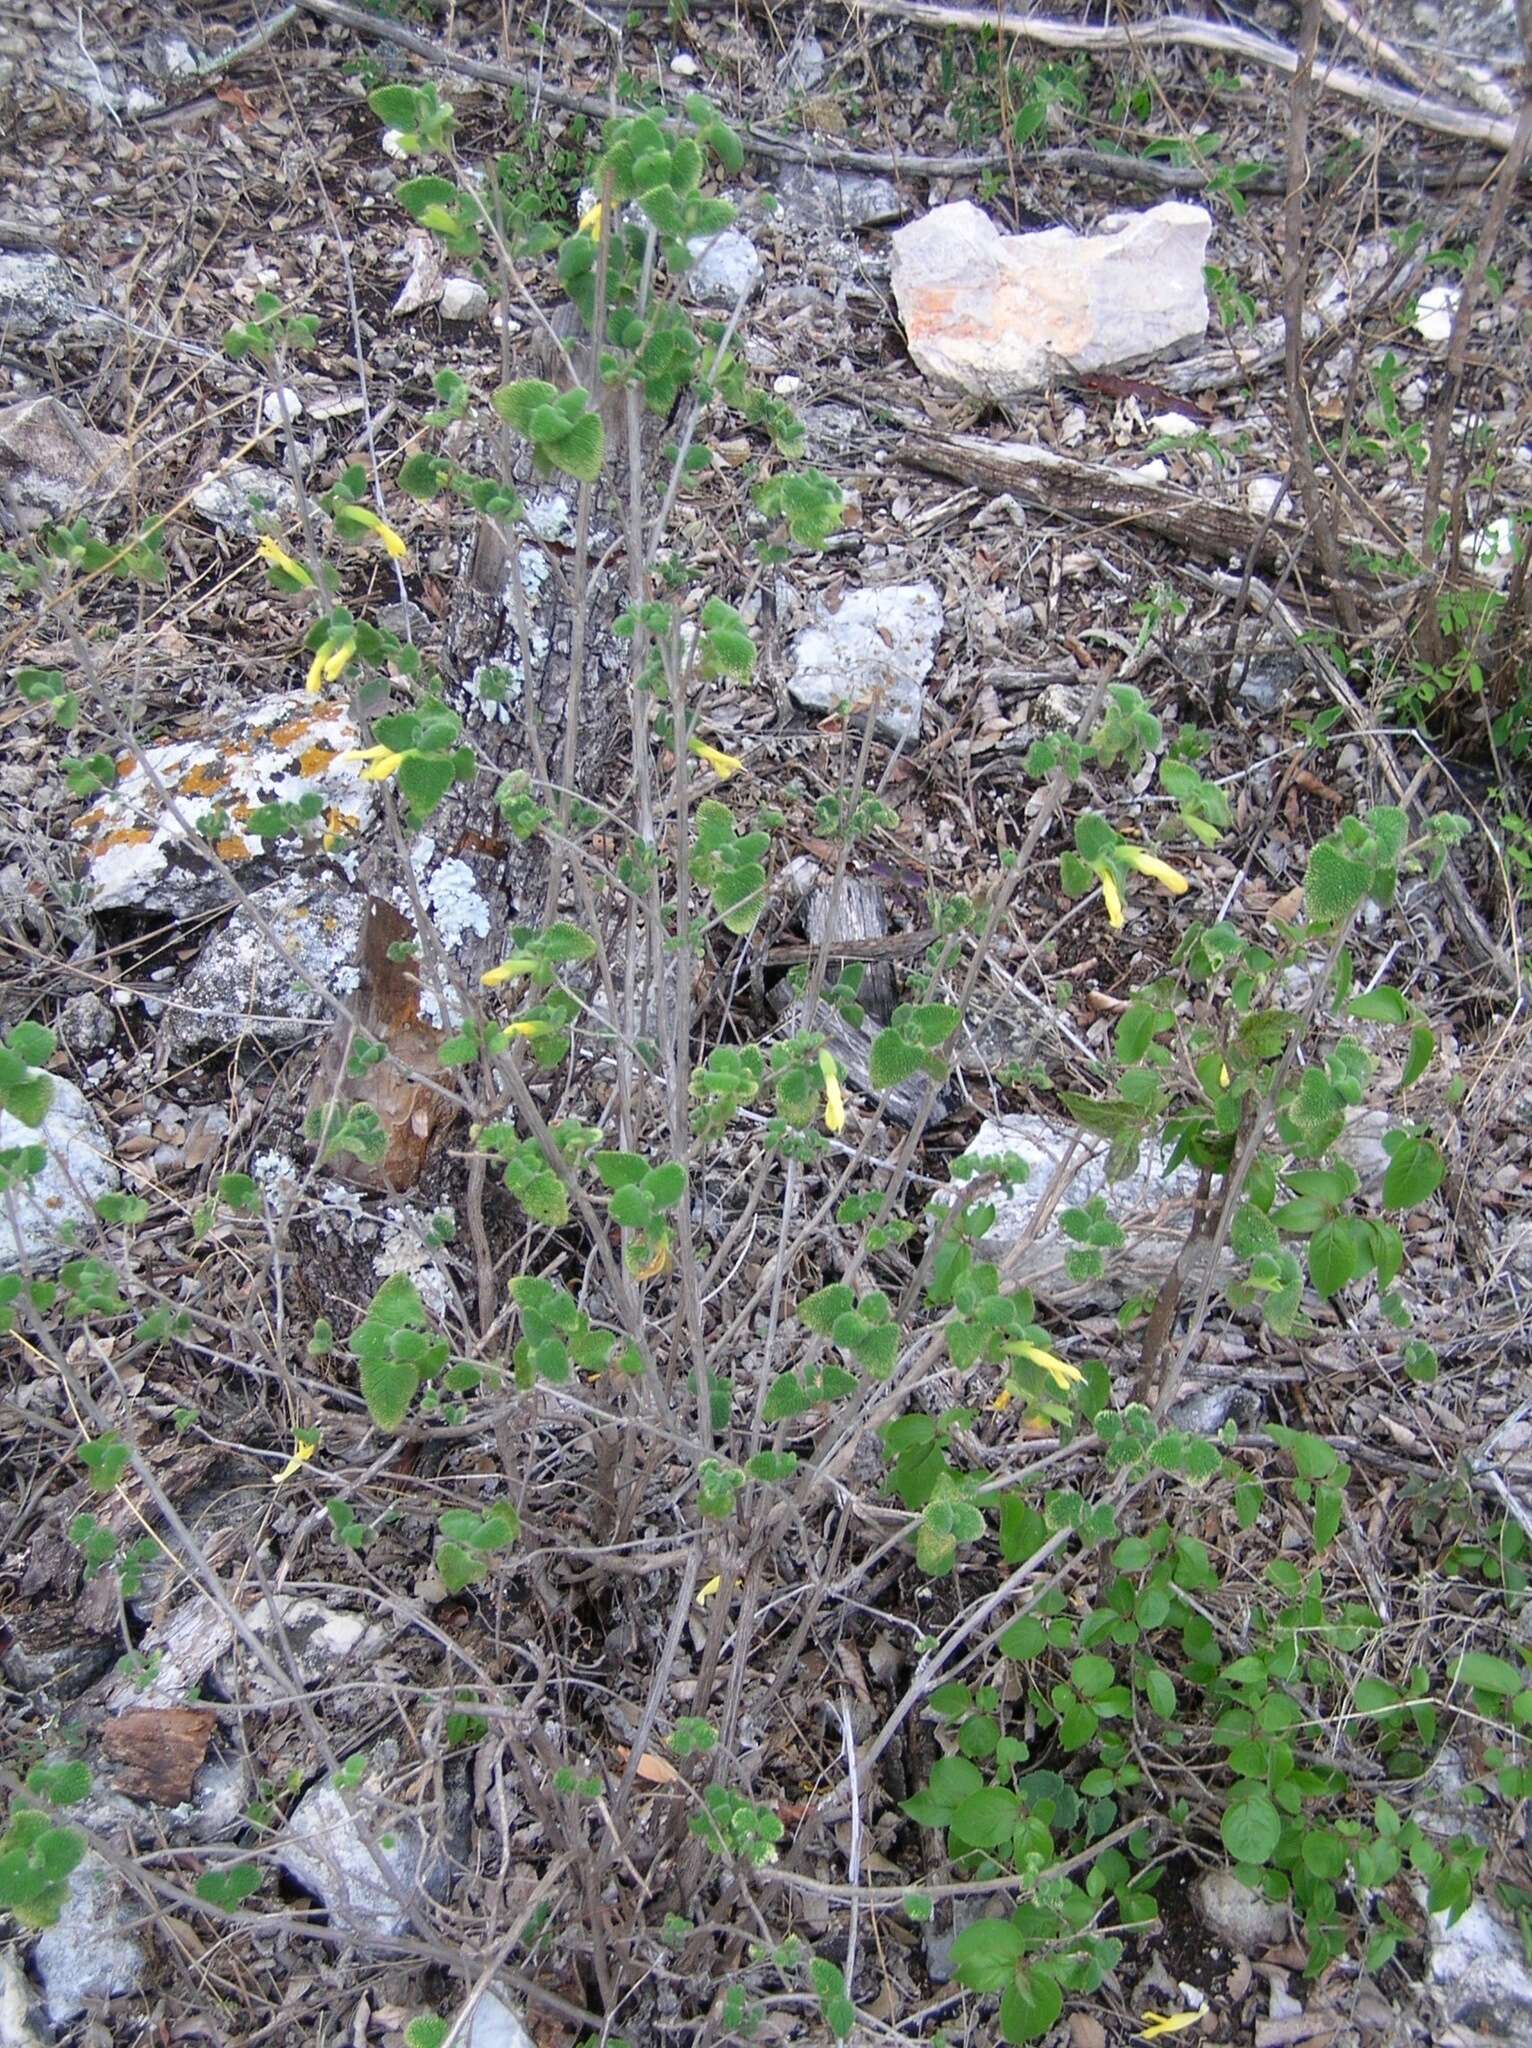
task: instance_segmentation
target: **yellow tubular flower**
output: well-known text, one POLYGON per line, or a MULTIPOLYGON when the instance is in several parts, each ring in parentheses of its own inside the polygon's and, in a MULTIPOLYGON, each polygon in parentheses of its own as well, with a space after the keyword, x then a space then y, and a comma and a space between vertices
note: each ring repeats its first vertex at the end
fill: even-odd
POLYGON ((743 769, 745 764, 742 758, 731 755, 693 737, 688 743, 688 751, 714 770, 720 780, 726 781, 743 769))
POLYGON ((705 1607, 709 1599, 716 1595, 721 1590, 722 1582, 721 1575, 715 1575, 704 1584, 698 1591, 695 1597, 695 1604, 699 1607, 705 1607))
POLYGON ((1166 2015, 1147 2009, 1142 2016, 1148 2024, 1133 2038, 1146 2042, 1156 2041, 1183 2031, 1199 2023, 1208 2011, 1206 2007, 1173 2015, 1166 2015))
POLYGON ((361 779, 374 782, 385 780, 393 775, 408 757, 407 752, 394 750, 380 744, 368 748, 351 750, 336 757, 338 762, 361 762, 367 764, 360 771, 361 779))
POLYGON ((260 558, 278 569, 305 587, 312 587, 313 579, 309 571, 269 536, 262 535, 257 542, 257 553, 260 558))
POLYGON ((1008 1385, 1003 1387, 991 1403, 992 1412, 1003 1413, 1012 1403, 1014 1399, 1014 1389, 1008 1385))
POLYGON ((1166 861, 1139 848, 1123 845, 1118 850, 1121 856, 1131 868, 1159 884, 1176 896, 1186 893, 1190 887, 1190 881, 1183 873, 1166 861))
POLYGON ((1006 1350, 1027 1360, 1045 1372, 1062 1388, 1084 1381, 1084 1375, 1077 1367, 1038 1345, 1026 1342, 1016 1342, 1005 1346, 1006 1350))
POLYGON ((840 1132, 845 1125, 845 1105, 838 1072, 834 1058, 826 1049, 818 1053, 818 1064, 826 1094, 824 1121, 828 1130, 833 1134, 840 1132))
POLYGON ((594 241, 599 241, 603 211, 603 204, 599 200, 580 218, 576 232, 588 235, 594 241))
POLYGON ((520 961, 513 960, 502 963, 481 975, 481 985, 487 987, 496 987, 503 986, 524 971, 520 961))
POLYGON ((322 646, 313 656, 307 672, 304 686, 307 694, 318 695, 322 686, 326 656, 326 649, 322 646))
POLYGON ((348 519, 365 527, 377 535, 389 556, 396 560, 404 560, 408 554, 408 545, 392 527, 375 513, 364 507, 352 506, 348 508, 348 519))
POLYGON ((1113 929, 1119 930, 1124 927, 1125 917, 1122 896, 1115 876, 1107 862, 1092 863, 1093 870, 1097 875, 1101 885, 1104 904, 1109 923, 1113 929))
POLYGON ((326 654, 322 674, 325 681, 330 682, 337 680, 354 656, 356 649, 356 642, 354 638, 348 638, 332 650, 323 650, 326 654))
MULTIPOLYGON (((509 1037, 532 1038, 542 1034, 549 1028, 545 1023, 536 1020, 525 1019, 515 1021, 504 1027, 509 1037)), ((491 978, 487 975, 483 978, 487 981, 491 978)))

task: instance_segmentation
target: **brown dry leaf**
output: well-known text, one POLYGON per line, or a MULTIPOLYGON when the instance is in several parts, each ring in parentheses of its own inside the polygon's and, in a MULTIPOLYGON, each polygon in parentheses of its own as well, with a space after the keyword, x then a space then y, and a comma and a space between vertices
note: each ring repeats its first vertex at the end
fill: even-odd
MULTIPOLYGON (((656 1785, 667 1785, 680 1782, 680 1773, 665 1759, 647 1751, 640 1757, 635 1774, 641 1781, 656 1785)), ((616 1753, 625 1766, 632 1753, 626 1746, 619 1746, 616 1753)))

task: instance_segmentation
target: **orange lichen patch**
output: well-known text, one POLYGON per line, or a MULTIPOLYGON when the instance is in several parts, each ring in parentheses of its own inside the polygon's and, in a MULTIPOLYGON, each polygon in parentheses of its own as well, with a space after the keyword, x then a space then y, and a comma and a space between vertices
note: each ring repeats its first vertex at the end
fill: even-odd
POLYGON ((283 725, 274 727, 266 737, 272 746, 285 748, 294 745, 312 731, 316 721, 312 714, 305 714, 283 725))
POLYGON ((224 837, 216 842, 215 849, 219 857, 226 862, 237 862, 249 857, 250 849, 247 842, 241 836, 224 837))
POLYGON ((182 794, 194 796, 209 796, 217 793, 225 787, 228 777, 226 769, 215 760, 194 765, 182 779, 180 786, 182 794))
POLYGON ((149 843, 155 836, 152 828, 123 828, 110 832, 93 842, 89 850, 90 859, 98 859, 117 845, 137 845, 149 843))
POLYGON ((316 777, 323 774, 338 757, 335 751, 321 744, 316 744, 308 749, 300 756, 298 764, 300 773, 307 777, 316 777))
POLYGON ((98 805, 76 820, 74 829, 78 832, 87 832, 104 822, 106 814, 104 808, 98 805))

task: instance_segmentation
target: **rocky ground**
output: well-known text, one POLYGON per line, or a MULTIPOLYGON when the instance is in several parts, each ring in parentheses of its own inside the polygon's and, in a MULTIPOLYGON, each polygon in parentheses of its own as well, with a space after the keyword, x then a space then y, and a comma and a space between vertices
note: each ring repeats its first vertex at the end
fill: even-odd
MULTIPOLYGON (((924 1286, 923 1235, 975 1160, 1024 1159, 984 1239, 1069 1356, 1098 1362, 1107 1408, 1143 1394, 1144 1322, 1200 1222, 1203 1177, 1157 1139, 1121 1174, 1061 1101, 1097 1094, 1124 1010, 1179 965, 1188 919, 1233 919, 1267 946, 1300 919, 1310 847, 1376 802, 1472 822, 1449 867, 1355 928, 1357 987, 1399 986, 1437 1057, 1407 1106, 1448 1163, 1439 1194, 1410 1215, 1402 1284, 1436 1373, 1414 1373, 1375 1297, 1340 1293, 1282 1337, 1217 1295, 1164 1424, 1264 1474, 1287 1427, 1342 1457, 1344 1520, 1324 1575, 1340 1692, 1307 1673, 1305 1765, 1345 1765, 1353 1834, 1381 1799, 1474 1866, 1467 1911, 1432 1910, 1422 1871, 1344 1885, 1342 1952, 1229 1867, 1224 1742, 1179 1755, 1139 1724, 1120 1813, 1156 1889, 1107 1969, 1031 2035, 1084 2048, 1152 2036, 1156 2011, 1207 2043, 1532 2041, 1525 1801, 1487 1697, 1452 1678, 1477 1653, 1518 1675, 1532 1484, 1526 1334, 1532 1219, 1520 905, 1527 887, 1529 356, 1523 63, 1509 6, 1326 9, 1324 58, 1364 87, 1317 96, 1305 182, 1290 167, 1288 76, 1241 45, 1154 43, 1151 8, 1118 9, 1136 35, 1069 55, 933 8, 309 6, 61 9, 43 1, 0 24, 0 546, 9 692, 0 755, 0 995, 4 1257, 44 1294, 5 1297, 2 1771, 14 1829, 29 1772, 84 1761, 90 1789, 59 1812, 89 1842, 46 1929, 19 1920, 0 1982, 0 2043, 436 2039, 410 2022, 464 2014, 455 2041, 997 2040, 999 1983, 962 1982, 952 1937, 1005 1886, 905 1806, 973 1733, 937 1705, 932 1645, 976 1640, 1016 1558, 993 1532, 948 1575, 923 1571, 872 1424, 837 1438, 827 1407, 773 1441, 829 1460, 827 1482, 732 1522, 698 1506, 699 1459, 759 1452, 765 1387, 811 1353, 789 1310, 848 1269, 840 1197, 894 1189, 908 1230, 873 1251, 871 1275, 905 1306, 924 1286), (508 436, 431 410, 548 366, 553 256, 528 258, 510 292, 400 208, 404 163, 367 96, 430 78, 453 104, 459 163, 495 157, 566 238, 587 208, 594 105, 672 109, 699 88, 744 139, 743 166, 711 181, 738 209, 677 290, 692 315, 733 320, 752 389, 802 418, 801 454, 845 495, 827 544, 769 553, 755 487, 784 468, 758 412, 707 411, 653 587, 732 605, 756 641, 754 669, 699 684, 697 733, 744 769, 700 790, 771 826, 765 912, 748 935, 712 925, 690 990, 691 1060, 819 1030, 840 1060, 851 1116, 825 1151, 784 1162, 756 1110, 693 1154, 677 1268, 623 1269, 616 1227, 534 1223, 474 1142, 489 1118, 579 1118, 665 1157, 654 1018, 675 1018, 676 953, 617 907, 630 824, 673 859, 672 783, 638 774, 629 723, 623 473, 519 478, 525 517, 481 576, 485 531, 462 500, 411 498, 396 477, 422 449, 490 468, 508 436), (344 662, 312 692, 309 594, 279 587, 261 536, 307 562, 320 500, 352 466, 408 550, 336 549, 337 603, 396 638, 376 669, 404 693, 417 649, 473 750, 478 775, 420 828, 350 761, 389 706, 344 662), (380 1429, 347 1341, 401 1275, 460 1365, 506 1361, 510 1280, 555 1277, 604 1328, 640 1299, 666 1400, 615 1373, 469 1394, 380 1429), (1161 721, 1149 752, 1085 770, 1089 803, 1145 839, 1170 815, 1154 766, 1173 736, 1228 806, 1224 828, 1179 845, 1191 897, 1137 891, 1125 929, 1065 893, 1034 745, 1082 730, 1121 683, 1161 721), (439 1064, 516 925, 553 911, 601 934, 572 1048, 497 1096, 493 1066, 439 1064), (581 642, 587 692, 565 755, 593 811, 568 870, 492 801, 540 691, 553 750, 581 642), (872 1086, 872 1036, 909 996, 962 1007, 942 1086, 872 1086), (777 1819, 777 1857, 709 1857, 702 1794, 719 1785, 777 1819), (1425 1705, 1407 1765, 1355 1727, 1359 1686, 1425 1705), (377 1118, 378 1157, 322 1157, 313 1118, 338 1102, 377 1118), (270 296, 314 331, 272 357, 226 346, 270 296), (1324 475, 1321 522, 1294 459, 1293 349, 1324 475), (1097 1202, 1120 1237, 1092 1272, 1059 1218, 1097 1202), (852 787, 880 803, 848 852, 834 806, 852 787), (861 964, 861 989, 821 1001, 826 959, 861 964), (1443 581, 1495 629, 1440 620, 1443 581), (278 804, 305 805, 301 830, 256 830, 278 804), (24 1094, 34 1064, 53 1080, 41 1123, 24 1094), (78 1457, 115 1438, 132 1467, 78 1457), (688 1758, 689 1716, 721 1738, 688 1758)), ((1045 1406, 1026 1424, 937 1349, 911 1398, 990 1483, 1111 1496, 1104 1436, 1045 1406)), ((1232 1661, 1256 1642, 1306 1495, 1245 1526, 1222 1494, 1184 1490, 1163 1523, 1220 1563, 1203 1601, 1232 1661)), ((1355 1027, 1376 1064, 1337 1144, 1364 1204, 1379 1201, 1402 1044, 1378 1018, 1355 1027)), ((992 1649, 966 1674, 1078 1806, 1047 1704, 992 1649)), ((1083 1549, 1057 1581, 1066 1618, 1108 1600, 1106 1554, 1083 1549)), ((1296 8, 1205 9, 1212 26, 1297 47, 1296 8)), ((678 413, 647 429, 652 518, 678 413)))

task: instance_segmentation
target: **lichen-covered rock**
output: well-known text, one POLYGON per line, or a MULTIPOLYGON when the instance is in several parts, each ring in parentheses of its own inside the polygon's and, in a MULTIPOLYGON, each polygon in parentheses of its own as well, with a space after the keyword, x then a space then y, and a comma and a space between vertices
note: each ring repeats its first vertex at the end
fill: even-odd
POLYGON ((74 318, 81 309, 77 286, 67 263, 53 252, 0 250, 0 335, 25 340, 42 338, 74 318))
POLYGON ((328 879, 312 880, 300 874, 287 877, 255 893, 251 899, 267 930, 241 904, 205 947, 188 976, 166 1001, 164 1037, 173 1054, 184 1055, 246 1037, 273 1049, 302 1043, 329 1014, 322 991, 345 999, 359 985, 356 957, 366 897, 328 879), (287 958, 272 945, 268 929, 282 942, 287 958))
POLYGON ((262 515, 269 515, 272 522, 288 520, 296 510, 296 493, 290 480, 276 470, 253 464, 237 464, 224 471, 206 474, 191 496, 192 507, 217 529, 251 541, 263 530, 262 515))
POLYGON ((747 236, 732 228, 717 235, 694 238, 687 246, 694 260, 684 279, 685 294, 694 302, 731 308, 742 298, 748 299, 758 288, 764 275, 764 265, 747 236))
POLYGON ((775 193, 789 220, 804 227, 839 236, 867 227, 900 219, 904 209, 897 187, 888 178, 861 173, 819 169, 805 165, 784 165, 776 180, 775 193))
POLYGON ((230 900, 234 887, 209 856, 197 825, 215 813, 223 828, 213 843, 220 858, 250 890, 305 857, 304 845, 292 836, 264 841, 245 828, 252 812, 262 805, 319 794, 327 823, 347 833, 364 829, 376 809, 376 789, 337 757, 360 745, 358 732, 346 705, 298 693, 270 696, 247 708, 224 738, 204 735, 147 748, 143 758, 123 756, 115 785, 95 799, 75 822, 72 833, 82 852, 82 882, 92 910, 128 907, 196 915, 230 900), (179 816, 161 799, 156 782, 164 784, 179 816))

